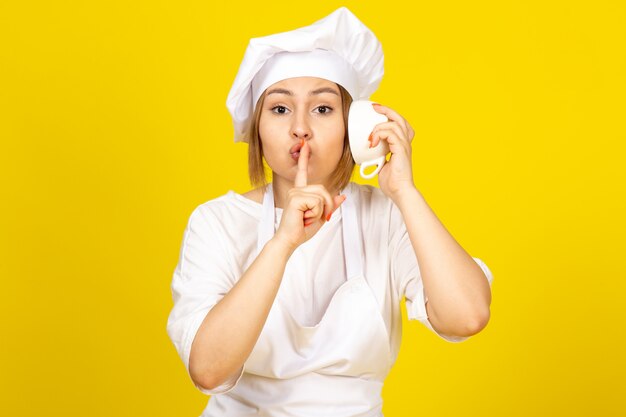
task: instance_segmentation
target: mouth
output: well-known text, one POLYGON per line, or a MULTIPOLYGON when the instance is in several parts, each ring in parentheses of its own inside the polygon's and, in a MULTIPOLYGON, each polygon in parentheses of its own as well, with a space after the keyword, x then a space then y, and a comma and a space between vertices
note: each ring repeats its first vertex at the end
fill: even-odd
MULTIPOLYGON (((291 157, 296 161, 298 161, 300 154, 299 150, 298 152, 291 153, 291 157)), ((311 158, 312 154, 313 153, 309 153, 309 159, 311 158)))
MULTIPOLYGON (((290 148, 289 152, 293 160, 298 161, 300 155, 300 151, 301 147, 300 143, 298 143, 296 144, 290 148)), ((310 150, 309 151, 309 160, 312 154, 310 150)))

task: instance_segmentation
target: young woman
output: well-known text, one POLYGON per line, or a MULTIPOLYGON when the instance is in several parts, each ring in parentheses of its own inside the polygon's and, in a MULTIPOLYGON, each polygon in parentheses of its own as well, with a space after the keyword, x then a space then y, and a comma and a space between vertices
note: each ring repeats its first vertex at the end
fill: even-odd
POLYGON ((313 25, 289 32, 251 40, 228 101, 235 124, 236 139, 249 142, 250 181, 258 187, 242 195, 232 191, 197 207, 191 215, 172 284, 175 305, 168 320, 168 331, 197 389, 212 396, 202 416, 382 416, 381 386, 399 352, 401 332, 400 300, 405 296, 409 319, 419 320, 447 341, 460 342, 483 329, 489 319, 491 273, 484 263, 466 253, 439 221, 413 183, 411 155, 412 127, 403 117, 387 106, 373 105, 390 120, 376 126, 370 138, 373 147, 387 140, 392 155, 379 174, 380 188, 349 182, 354 164, 347 139, 347 117, 351 100, 367 97, 377 87, 382 76, 382 50, 374 35, 344 7, 313 25), (271 167, 272 182, 266 185, 262 159, 271 167))

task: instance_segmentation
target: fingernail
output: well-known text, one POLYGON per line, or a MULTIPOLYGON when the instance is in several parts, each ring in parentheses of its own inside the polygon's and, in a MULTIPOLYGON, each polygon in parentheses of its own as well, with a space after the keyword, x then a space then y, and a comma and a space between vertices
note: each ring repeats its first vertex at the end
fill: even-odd
POLYGON ((378 103, 372 103, 373 106, 380 106, 380 104, 378 103))
POLYGON ((330 220, 332 213, 331 211, 326 218, 326 221, 330 221, 330 220))
POLYGON ((370 134, 368 138, 368 141, 371 142, 372 140, 372 138, 373 132, 371 133, 370 134))
POLYGON ((301 140, 300 146, 303 147, 305 142, 305 141, 306 140, 302 139, 301 140))

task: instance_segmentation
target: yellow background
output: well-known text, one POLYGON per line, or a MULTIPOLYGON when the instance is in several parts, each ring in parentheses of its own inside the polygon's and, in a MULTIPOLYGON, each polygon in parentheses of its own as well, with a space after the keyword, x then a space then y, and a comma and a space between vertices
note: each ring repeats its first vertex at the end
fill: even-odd
POLYGON ((624 167, 626 72, 626 8, 623 1, 582 1, 302 2, 117 1, 0 2, 0 295, 0 416, 199 416, 208 399, 193 387, 164 329, 172 303, 169 287, 189 214, 198 205, 231 190, 247 192, 246 145, 232 143, 232 124, 224 103, 249 38, 305 26, 345 4, 379 36, 385 51, 385 77, 374 99, 399 111, 414 126, 414 181, 447 228, 471 255, 482 258, 494 272, 492 319, 485 330, 462 344, 447 343, 417 322, 405 322, 402 352, 384 387, 385 416, 552 416, 625 415, 625 376, 624 167))

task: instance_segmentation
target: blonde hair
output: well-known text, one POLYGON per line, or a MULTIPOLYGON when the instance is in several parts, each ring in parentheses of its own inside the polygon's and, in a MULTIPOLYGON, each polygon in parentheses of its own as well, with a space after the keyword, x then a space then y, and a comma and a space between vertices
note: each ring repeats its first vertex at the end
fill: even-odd
MULTIPOLYGON (((264 193, 268 184, 266 178, 266 171, 263 156, 262 144, 259 135, 259 123, 265 96, 264 93, 258 101, 251 121, 251 125, 249 130, 249 149, 248 156, 249 178, 253 187, 262 187, 264 193)), ((330 179, 331 187, 341 190, 347 186, 351 178, 355 164, 350 149, 348 137, 348 115, 350 106, 352 102, 352 98, 348 92, 341 86, 337 84, 339 88, 342 100, 343 115, 345 128, 343 148, 342 155, 335 170, 331 174, 330 179)))

